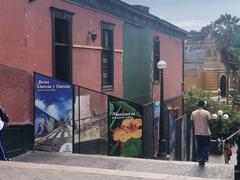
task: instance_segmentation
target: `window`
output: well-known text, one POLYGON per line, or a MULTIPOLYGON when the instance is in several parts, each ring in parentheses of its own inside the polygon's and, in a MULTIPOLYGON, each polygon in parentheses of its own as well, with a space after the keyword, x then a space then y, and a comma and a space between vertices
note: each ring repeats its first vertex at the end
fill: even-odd
POLYGON ((102 87, 104 90, 113 88, 113 82, 114 78, 113 74, 114 70, 114 30, 114 25, 110 23, 108 23, 102 22, 102 87))
POLYGON ((52 12, 52 21, 53 35, 52 33, 53 39, 53 73, 55 78, 65 81, 70 82, 72 81, 72 17, 73 13, 67 11, 54 8, 51 8, 52 12))
POLYGON ((158 36, 157 36, 153 38, 153 47, 154 45, 153 50, 153 80, 155 81, 159 81, 159 71, 157 67, 157 64, 160 60, 160 40, 158 36))

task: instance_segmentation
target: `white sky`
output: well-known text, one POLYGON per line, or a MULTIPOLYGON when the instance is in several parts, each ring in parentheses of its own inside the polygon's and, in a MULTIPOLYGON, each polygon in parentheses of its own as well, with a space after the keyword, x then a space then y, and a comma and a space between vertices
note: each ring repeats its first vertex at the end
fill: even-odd
POLYGON ((183 29, 188 30, 200 30, 204 26, 219 18, 221 14, 227 13, 240 18, 240 0, 121 0, 131 5, 142 5, 150 7, 150 13, 175 25, 183 29))

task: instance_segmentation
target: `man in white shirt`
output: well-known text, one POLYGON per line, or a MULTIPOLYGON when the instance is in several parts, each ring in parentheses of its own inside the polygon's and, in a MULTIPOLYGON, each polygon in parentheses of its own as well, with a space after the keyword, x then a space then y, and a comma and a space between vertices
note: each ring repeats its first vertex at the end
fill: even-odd
POLYGON ((206 110, 204 109, 205 103, 204 101, 200 100, 198 103, 198 109, 192 112, 190 120, 191 124, 195 131, 195 133, 197 144, 197 150, 199 161, 199 165, 203 166, 205 165, 205 161, 207 161, 208 157, 210 142, 210 138, 211 134, 209 126, 210 120, 211 122, 211 117, 210 113, 206 110))

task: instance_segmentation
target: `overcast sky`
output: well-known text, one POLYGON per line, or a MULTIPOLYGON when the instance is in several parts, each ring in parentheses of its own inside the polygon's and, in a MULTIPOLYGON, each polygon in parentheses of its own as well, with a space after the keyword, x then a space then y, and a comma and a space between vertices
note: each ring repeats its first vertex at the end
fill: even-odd
POLYGON ((227 13, 240 18, 240 0, 122 0, 122 1, 132 5, 142 5, 150 7, 150 13, 175 25, 186 30, 200 30, 204 26, 219 18, 221 14, 227 13))

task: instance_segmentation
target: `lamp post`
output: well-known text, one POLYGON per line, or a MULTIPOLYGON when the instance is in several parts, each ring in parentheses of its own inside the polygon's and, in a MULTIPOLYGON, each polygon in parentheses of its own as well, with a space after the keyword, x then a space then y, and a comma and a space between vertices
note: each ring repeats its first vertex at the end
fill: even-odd
POLYGON ((162 60, 161 60, 157 63, 157 67, 160 72, 159 75, 160 73, 160 118, 159 127, 160 125, 159 132, 160 130, 159 134, 160 136, 159 140, 158 157, 165 157, 167 155, 165 145, 164 127, 164 115, 164 90, 163 75, 163 71, 166 67, 166 62, 162 60))
POLYGON ((221 143, 221 147, 220 150, 222 154, 223 148, 223 141, 222 143, 223 139, 223 135, 222 130, 223 132, 222 125, 222 119, 226 121, 227 120, 229 119, 229 115, 227 114, 223 114, 225 113, 221 110, 218 110, 216 115, 216 113, 212 115, 212 118, 215 120, 219 119, 218 120, 218 136, 220 139, 221 143))
POLYGON ((225 113, 221 110, 218 110, 216 115, 216 113, 212 115, 212 117, 215 121, 216 120, 219 118, 218 123, 218 134, 220 137, 221 139, 222 137, 222 118, 224 120, 228 120, 229 119, 229 115, 227 114, 223 114, 225 113))
POLYGON ((218 130, 219 134, 221 140, 222 138, 222 121, 223 111, 222 110, 218 110, 217 112, 219 119, 219 132, 218 130))

